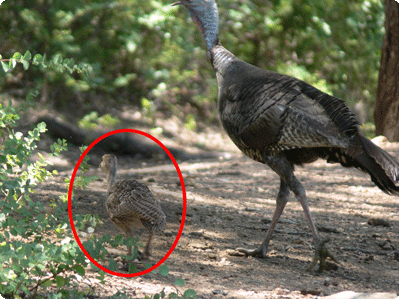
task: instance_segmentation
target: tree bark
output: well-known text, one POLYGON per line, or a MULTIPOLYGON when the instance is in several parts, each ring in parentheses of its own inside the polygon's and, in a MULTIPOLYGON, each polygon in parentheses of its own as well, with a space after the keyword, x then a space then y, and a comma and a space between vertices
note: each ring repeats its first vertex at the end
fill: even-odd
POLYGON ((375 106, 375 111, 374 115, 376 128, 376 135, 383 135, 387 137, 389 141, 399 141, 399 4, 394 0, 385 0, 385 14, 386 18, 385 23, 385 34, 382 47, 381 66, 377 91, 377 100, 375 106))

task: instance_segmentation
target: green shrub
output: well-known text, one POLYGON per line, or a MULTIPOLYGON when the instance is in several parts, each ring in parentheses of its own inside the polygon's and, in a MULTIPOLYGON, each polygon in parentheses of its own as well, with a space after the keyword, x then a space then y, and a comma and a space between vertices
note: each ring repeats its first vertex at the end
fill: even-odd
MULTIPOLYGON (((66 140, 59 140, 52 145, 47 158, 37 152, 38 157, 35 161, 33 157, 41 134, 45 132, 46 128, 44 123, 40 123, 25 134, 14 130, 21 117, 21 113, 31 104, 33 97, 39 93, 34 91, 27 96, 24 106, 14 108, 11 101, 7 104, 0 104, 0 126, 1 130, 0 157, 1 166, 0 171, 0 192, 1 196, 0 205, 0 268, 0 294, 17 298, 27 295, 34 297, 40 289, 50 286, 56 286, 60 292, 71 285, 78 285, 74 278, 85 275, 86 258, 69 232, 68 225, 69 220, 66 214, 67 202, 60 199, 51 199, 51 203, 45 203, 38 199, 34 200, 30 197, 39 185, 58 172, 45 169, 50 164, 49 159, 58 155, 67 148, 66 140)), ((72 64, 70 60, 59 59, 48 63, 44 56, 36 55, 31 62, 31 52, 27 51, 24 56, 16 52, 10 59, 1 59, 2 68, 6 71, 10 71, 15 68, 18 63, 22 64, 25 70, 29 68, 30 63, 39 64, 46 68, 52 68, 61 71, 84 71, 85 67, 81 68, 72 64)))

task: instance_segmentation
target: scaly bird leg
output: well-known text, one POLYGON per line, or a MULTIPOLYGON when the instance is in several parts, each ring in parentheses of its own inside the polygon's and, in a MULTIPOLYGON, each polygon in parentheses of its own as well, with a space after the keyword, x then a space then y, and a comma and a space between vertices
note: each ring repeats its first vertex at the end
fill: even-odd
MULTIPOLYGON (((129 227, 125 227, 125 235, 127 239, 132 233, 131 229, 129 227)), ((131 245, 127 245, 128 253, 128 255, 127 255, 129 259, 132 257, 132 250, 133 246, 131 245)))
POLYGON ((267 251, 268 246, 276 225, 285 207, 289 197, 290 191, 288 186, 282 179, 281 182, 280 189, 276 201, 276 208, 274 212, 270 226, 264 239, 262 243, 258 249, 252 249, 238 248, 235 250, 246 254, 246 256, 253 256, 262 258, 266 257, 267 251))
POLYGON ((311 270, 319 260, 320 264, 318 271, 322 271, 325 267, 325 263, 327 256, 337 263, 338 263, 332 254, 325 248, 325 245, 330 239, 321 240, 311 215, 308 205, 304 188, 294 175, 294 168, 285 157, 276 157, 266 157, 265 161, 267 165, 279 175, 281 179, 281 184, 277 199, 277 204, 270 227, 264 240, 258 249, 250 250, 242 248, 238 248, 237 250, 247 255, 259 257, 265 257, 268 245, 276 225, 288 200, 290 190, 295 194, 296 198, 302 206, 308 222, 312 231, 315 248, 315 254, 312 263, 307 269, 307 271, 311 270))
POLYGON ((152 233, 149 233, 149 237, 147 242, 145 248, 144 254, 147 256, 150 256, 150 243, 152 239, 152 235, 153 237, 152 233))
POLYGON ((131 257, 132 255, 132 245, 128 245, 127 248, 128 246, 128 257, 131 257))
POLYGON ((296 198, 301 204, 305 214, 306 218, 309 223, 312 232, 315 248, 315 254, 313 260, 311 264, 307 269, 307 271, 311 270, 319 260, 320 264, 318 271, 320 272, 324 270, 326 258, 328 257, 338 263, 331 253, 325 248, 325 244, 329 241, 329 238, 321 241, 321 239, 316 228, 309 209, 307 201, 305 189, 295 176, 293 172, 293 167, 285 157, 267 157, 267 163, 274 171, 280 175, 281 179, 287 182, 291 191, 295 194, 296 198))
POLYGON ((320 262, 318 272, 322 272, 325 268, 326 260, 327 257, 331 258, 334 261, 339 264, 339 263, 331 253, 325 248, 325 244, 330 241, 330 237, 323 240, 320 239, 318 232, 316 228, 309 209, 304 189, 299 181, 297 181, 299 186, 296 190, 300 192, 295 196, 300 203, 302 205, 303 209, 312 231, 315 247, 315 253, 312 261, 310 265, 306 270, 309 271, 315 266, 318 261, 320 262))
POLYGON ((317 264, 318 260, 320 262, 320 266, 319 267, 318 272, 322 272, 325 269, 326 265, 326 258, 328 257, 338 264, 340 264, 332 254, 326 249, 324 244, 330 241, 330 238, 327 238, 321 241, 320 241, 319 245, 314 246, 316 247, 316 248, 314 256, 312 261, 309 267, 307 267, 306 271, 311 271, 313 267, 317 264))

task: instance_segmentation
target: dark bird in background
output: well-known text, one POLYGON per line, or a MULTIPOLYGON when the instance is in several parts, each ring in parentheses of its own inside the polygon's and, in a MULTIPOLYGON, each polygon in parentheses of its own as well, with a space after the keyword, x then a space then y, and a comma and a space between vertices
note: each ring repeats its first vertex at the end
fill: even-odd
POLYGON ((308 270, 312 269, 319 260, 320 263, 319 271, 323 271, 327 256, 336 261, 324 246, 329 239, 321 240, 309 210, 305 189, 294 174, 294 166, 313 162, 320 158, 330 163, 339 163, 346 167, 354 167, 369 174, 373 182, 385 193, 398 195, 399 166, 396 159, 364 137, 360 129, 358 120, 342 100, 329 95, 298 79, 256 67, 241 60, 222 46, 218 38, 218 9, 214 0, 181 0, 172 5, 182 5, 186 7, 192 19, 196 23, 206 42, 207 52, 216 73, 218 85, 218 109, 220 120, 226 132, 239 149, 250 158, 267 165, 280 176, 280 187, 276 201, 276 205, 271 224, 263 241, 257 249, 252 250, 241 248, 236 250, 251 256, 265 257, 270 239, 292 191, 301 204, 312 231, 315 248, 315 255, 308 270))
MULTIPOLYGON (((149 237, 145 247, 145 255, 150 256, 150 243, 154 233, 164 231, 166 224, 166 217, 161 208, 159 201, 153 195, 147 186, 133 179, 115 181, 117 166, 117 158, 113 155, 107 154, 103 156, 100 166, 107 175, 108 190, 105 204, 107 213, 114 224, 128 237, 132 235, 131 226, 143 226, 149 232, 149 237)), ((132 246, 128 246, 128 255, 132 256, 132 246)))

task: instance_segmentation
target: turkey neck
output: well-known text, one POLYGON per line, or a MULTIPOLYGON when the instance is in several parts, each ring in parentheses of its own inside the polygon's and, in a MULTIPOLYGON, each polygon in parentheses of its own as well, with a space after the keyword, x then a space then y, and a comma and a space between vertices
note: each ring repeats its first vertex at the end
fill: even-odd
POLYGON ((115 181, 116 173, 116 165, 112 163, 110 166, 110 169, 108 173, 107 174, 107 180, 108 186, 108 190, 110 190, 115 181))
POLYGON ((217 77, 218 83, 226 73, 228 68, 233 60, 236 58, 237 59, 234 55, 225 48, 223 47, 219 41, 217 41, 216 45, 211 49, 208 52, 209 55, 211 60, 212 65, 216 73, 217 77))
POLYGON ((180 0, 172 5, 184 5, 188 11, 192 19, 202 34, 206 44, 208 52, 217 44, 218 40, 218 25, 219 15, 217 6, 214 0, 196 0, 192 1, 186 0, 180 0))
MULTIPOLYGON (((218 30, 219 15, 218 8, 215 0, 192 0, 194 1, 181 0, 173 5, 179 4, 185 6, 194 22, 197 26, 203 37, 206 43, 207 53, 217 74, 217 77, 223 77, 228 66, 229 66, 229 62, 233 60, 235 56, 221 45, 218 37, 219 29, 218 30)), ((218 78, 219 81, 222 78, 218 78)))

